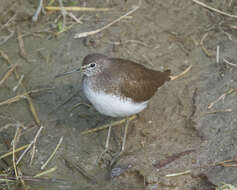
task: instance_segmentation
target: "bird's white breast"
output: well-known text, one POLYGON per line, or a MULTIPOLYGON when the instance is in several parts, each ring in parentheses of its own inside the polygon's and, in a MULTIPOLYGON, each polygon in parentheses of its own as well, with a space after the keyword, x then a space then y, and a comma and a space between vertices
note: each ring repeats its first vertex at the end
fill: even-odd
POLYGON ((102 114, 113 117, 123 117, 132 115, 140 112, 147 107, 148 101, 137 103, 132 100, 133 99, 127 98, 122 98, 118 96, 110 94, 107 94, 102 91, 96 92, 90 87, 90 84, 84 81, 83 84, 83 89, 86 96, 96 109, 98 111, 102 114))

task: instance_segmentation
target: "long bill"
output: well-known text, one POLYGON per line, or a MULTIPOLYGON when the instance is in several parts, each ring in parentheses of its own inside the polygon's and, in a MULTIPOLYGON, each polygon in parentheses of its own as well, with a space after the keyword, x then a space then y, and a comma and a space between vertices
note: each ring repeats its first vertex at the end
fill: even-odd
POLYGON ((74 69, 74 70, 63 73, 56 75, 55 78, 61 77, 64 76, 71 74, 75 72, 81 72, 82 70, 82 68, 78 68, 80 69, 74 69))

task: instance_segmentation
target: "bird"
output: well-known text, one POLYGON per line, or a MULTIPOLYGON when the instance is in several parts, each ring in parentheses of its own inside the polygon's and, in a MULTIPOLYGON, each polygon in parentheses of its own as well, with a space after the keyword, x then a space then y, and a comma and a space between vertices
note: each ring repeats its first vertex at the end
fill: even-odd
MULTIPOLYGON (((82 80, 83 91, 88 100, 95 108, 98 112, 104 115, 116 118, 126 117, 126 118, 139 113, 145 109, 151 99, 160 87, 170 80, 174 80, 187 72, 192 67, 188 67, 182 74, 175 76, 171 76, 171 70, 159 71, 150 69, 133 61, 126 59, 109 57, 103 54, 93 53, 84 57, 81 67, 68 72, 57 75, 56 77, 59 77, 70 74, 74 72, 82 72, 83 75, 82 80)), ((125 125, 125 129, 121 151, 119 155, 124 151, 129 120, 128 119, 125 125)), ((106 142, 105 149, 107 151, 109 144, 109 138, 110 136, 111 128, 110 126, 106 142)))

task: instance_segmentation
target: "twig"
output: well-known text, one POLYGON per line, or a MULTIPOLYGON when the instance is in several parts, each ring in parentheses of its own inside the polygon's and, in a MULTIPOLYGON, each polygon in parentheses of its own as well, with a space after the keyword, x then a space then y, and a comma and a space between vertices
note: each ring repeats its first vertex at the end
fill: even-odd
POLYGON ((13 149, 12 154, 12 158, 14 170, 16 178, 18 179, 18 173, 16 165, 15 148, 16 144, 16 143, 18 136, 18 132, 19 134, 20 127, 17 127, 14 138, 12 144, 13 149))
POLYGON ((179 78, 184 75, 191 70, 192 66, 191 64, 190 66, 181 73, 175 76, 170 76, 170 80, 175 80, 179 78))
POLYGON ((13 71, 18 65, 16 64, 14 65, 10 68, 10 69, 4 76, 0 81, 0 86, 4 83, 13 71))
POLYGON ((219 63, 220 59, 220 48, 219 44, 216 48, 216 63, 219 63))
POLYGON ((38 6, 36 11, 33 17, 32 16, 32 21, 35 22, 39 21, 38 20, 38 17, 42 9, 43 13, 44 11, 43 4, 43 0, 38 0, 38 6))
POLYGON ((0 55, 11 67, 11 64, 9 58, 6 53, 1 50, 0 51, 0 55))
POLYGON ((233 18, 237 18, 237 15, 233 15, 222 11, 215 8, 209 6, 205 4, 204 3, 197 0, 192 0, 193 2, 201 6, 203 6, 203 7, 215 12, 216 12, 225 16, 227 16, 233 18))
MULTIPOLYGON (((16 153, 23 150, 29 146, 29 144, 25 145, 23 145, 23 146, 16 149, 15 148, 15 153, 16 153)), ((0 160, 8 156, 12 155, 13 151, 11 151, 7 153, 1 156, 0 155, 0 160)))
POLYGON ((37 132, 34 138, 30 144, 28 146, 23 152, 20 156, 16 163, 17 166, 23 157, 29 150, 34 143, 35 145, 36 140, 38 137, 43 128, 43 126, 41 126, 39 130, 37 132))
POLYGON ((211 109, 214 105, 215 104, 219 102, 220 100, 224 100, 226 96, 234 92, 235 91, 237 91, 237 89, 236 88, 232 88, 226 92, 219 97, 219 98, 208 105, 208 109, 211 109))
POLYGON ((149 47, 147 48, 151 47, 147 44, 141 41, 135 40, 126 40, 125 43, 132 43, 141 45, 145 47, 149 47))
POLYGON ((21 28, 17 27, 17 38, 19 46, 20 52, 20 56, 24 59, 29 63, 29 60, 28 60, 26 52, 25 53, 24 43, 21 32, 20 33, 20 29, 21 28))
POLYGON ((109 124, 104 125, 100 127, 95 128, 90 130, 84 131, 81 133, 83 135, 93 133, 98 131, 103 130, 110 127, 111 125, 111 127, 115 126, 119 126, 120 124, 124 123, 128 120, 130 121, 135 119, 136 118, 138 117, 135 115, 132 116, 126 119, 124 119, 117 121, 113 122, 109 124))
MULTIPOLYGON (((10 23, 14 20, 17 14, 14 14, 5 24, 1 26, 0 31, 2 31, 5 27, 9 27, 10 23)), ((2 17, 3 19, 3 16, 2 17)))
POLYGON ((223 58, 223 61, 227 64, 232 66, 237 67, 237 64, 234 64, 227 60, 228 59, 223 58))
MULTIPOLYGON (((64 182, 66 181, 62 179, 58 179, 52 178, 54 179, 41 178, 37 177, 37 178, 33 176, 18 176, 20 180, 21 179, 22 179, 26 181, 37 181, 35 182, 43 181, 58 182, 64 182)), ((11 176, 0 175, 0 182, 4 182, 8 181, 10 182, 18 179, 15 178, 17 177, 11 176)), ((46 171, 49 173, 54 170, 53 169, 53 168, 50 169, 46 171), (50 170, 52 171, 49 171, 50 170)), ((43 173, 42 171, 41 173, 43 173)))
POLYGON ((203 116, 209 114, 223 113, 233 112, 232 111, 232 109, 226 109, 222 110, 217 110, 206 112, 202 114, 203 116))
POLYGON ((14 36, 15 32, 16 31, 10 31, 9 29, 10 34, 6 36, 1 36, 0 39, 0 45, 2 45, 8 41, 8 40, 14 36))
POLYGON ((89 32, 84 32, 75 34, 74 38, 81 38, 96 34, 97 33, 98 33, 108 28, 114 24, 118 22, 122 19, 126 17, 136 11, 139 7, 140 6, 135 6, 135 7, 124 15, 115 20, 110 23, 99 29, 94 30, 89 32))
POLYGON ((27 97, 27 95, 34 93, 36 93, 44 90, 46 89, 35 89, 37 90, 32 90, 20 95, 18 95, 12 98, 10 98, 2 102, 0 102, 0 106, 1 106, 13 103, 18 101, 22 99, 26 99, 27 97))
POLYGON ((82 17, 81 17, 78 19, 73 13, 69 12, 66 14, 73 19, 75 21, 77 22, 75 23, 82 24, 83 22, 81 20, 82 17))
POLYGON ((39 173, 32 177, 37 178, 47 174, 51 173, 57 170, 57 169, 56 165, 55 167, 49 169, 45 171, 39 173))
MULTIPOLYGON (((237 41, 233 39, 231 35, 232 34, 230 34, 227 32, 223 30, 222 29, 223 32, 227 37, 230 41, 232 41, 236 42, 237 41)), ((231 26, 230 27, 231 29, 231 26)))
POLYGON ((27 92, 26 94, 26 98, 29 104, 31 112, 38 126, 39 124, 40 126, 40 121, 37 113, 35 109, 35 107, 31 98, 27 92))
POLYGON ((59 141, 55 149, 46 162, 41 166, 41 170, 42 170, 46 167, 53 157, 57 151, 61 144, 63 140, 63 136, 62 136, 59 141))
POLYGON ((33 146, 31 160, 30 161, 30 165, 32 165, 35 153, 36 145, 35 146, 36 142, 36 141, 43 128, 43 126, 41 126, 39 130, 38 130, 36 135, 32 142, 33 146))
POLYGON ((237 166, 237 157, 233 158, 235 159, 220 161, 222 162, 216 162, 215 165, 216 166, 230 167, 235 166, 233 167, 237 166))
MULTIPOLYGON (((206 168, 218 166, 229 167, 236 167, 237 165, 237 157, 233 158, 235 159, 220 161, 221 162, 216 162, 211 164, 205 165, 207 166, 203 165, 205 166, 200 166, 193 168, 192 169, 202 168, 206 168)), ((187 174, 191 174, 191 169, 187 170, 182 172, 181 172, 170 174, 164 175, 167 177, 173 177, 187 174)))
POLYGON ((208 57, 212 57, 214 55, 208 51, 205 47, 204 45, 204 41, 208 35, 208 32, 204 34, 200 42, 201 47, 204 52, 208 57))
POLYGON ((191 172, 191 170, 186 170, 188 171, 181 172, 170 174, 164 175, 167 177, 174 177, 182 175, 190 174, 191 172))
MULTIPOLYGON (((99 11, 97 12, 104 11, 108 11, 111 9, 109 8, 100 8, 84 7, 65 7, 63 8, 67 11, 99 11)), ((48 11, 59 11, 62 9, 59 7, 48 6, 44 8, 48 11)))
POLYGON ((18 88, 22 82, 24 78, 24 74, 22 75, 21 75, 20 79, 19 79, 17 84, 14 88, 13 86, 13 89, 12 89, 14 93, 18 88))
POLYGON ((0 102, 0 106, 7 105, 5 104, 10 104, 18 101, 22 99, 26 99, 26 93, 24 94, 18 95, 12 98, 6 100, 2 102, 0 102))

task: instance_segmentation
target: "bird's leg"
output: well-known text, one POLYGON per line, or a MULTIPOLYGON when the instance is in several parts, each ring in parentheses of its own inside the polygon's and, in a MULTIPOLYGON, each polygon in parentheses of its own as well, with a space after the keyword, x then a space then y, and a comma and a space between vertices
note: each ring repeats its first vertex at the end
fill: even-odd
POLYGON ((109 146, 109 142, 111 134, 111 131, 112 125, 110 125, 108 131, 107 138, 106 139, 105 150, 108 150, 109 146))
POLYGON ((125 127, 123 139, 122 144, 121 150, 112 160, 110 164, 112 166, 117 160, 121 155, 123 152, 125 148, 126 141, 128 128, 130 120, 128 119, 126 119, 125 127))
POLYGON ((110 163, 110 165, 114 164, 115 162, 123 152, 125 148, 127 134, 128 126, 130 121, 138 117, 135 115, 132 116, 122 120, 113 122, 107 125, 105 125, 101 127, 97 127, 95 131, 95 129, 87 131, 85 131, 81 134, 86 134, 94 132, 98 130, 103 130, 101 129, 109 128, 107 137, 105 147, 105 149, 98 158, 97 161, 98 164, 102 159, 104 155, 108 152, 109 148, 109 143, 111 134, 111 130, 113 126, 118 126, 125 122, 124 137, 123 135, 122 147, 120 152, 114 157, 110 163))
POLYGON ((104 155, 105 154, 108 152, 109 148, 109 144, 111 133, 111 131, 112 125, 109 125, 108 133, 107 136, 106 140, 105 149, 101 154, 98 159, 98 161, 100 161, 104 155))
POLYGON ((124 151, 126 142, 127 133, 129 122, 129 121, 127 118, 125 125, 124 137, 123 138, 122 146, 120 154, 124 151))

